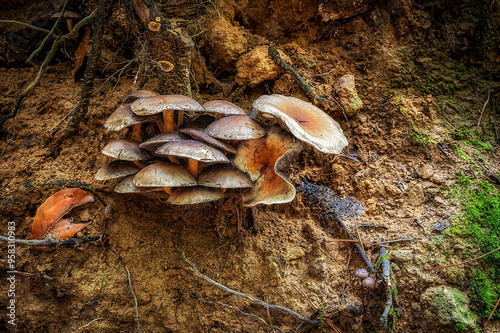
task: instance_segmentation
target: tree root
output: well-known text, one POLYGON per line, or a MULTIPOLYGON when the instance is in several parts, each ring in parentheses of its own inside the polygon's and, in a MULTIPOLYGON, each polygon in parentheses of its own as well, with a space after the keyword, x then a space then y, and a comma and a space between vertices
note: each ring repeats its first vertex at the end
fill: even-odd
POLYGON ((193 271, 194 275, 205 280, 214 285, 232 294, 243 297, 264 307, 268 309, 275 309, 279 310, 284 311, 294 316, 303 321, 316 325, 320 324, 318 321, 307 318, 301 315, 290 309, 281 306, 269 304, 252 296, 236 291, 225 286, 215 281, 204 275, 197 269, 196 264, 188 259, 187 258, 183 250, 179 249, 182 256, 183 260, 191 266, 190 269, 193 271))

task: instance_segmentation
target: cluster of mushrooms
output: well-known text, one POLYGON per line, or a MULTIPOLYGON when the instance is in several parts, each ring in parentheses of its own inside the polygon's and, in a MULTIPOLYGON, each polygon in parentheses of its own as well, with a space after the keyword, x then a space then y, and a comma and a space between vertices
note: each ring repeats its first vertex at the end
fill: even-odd
POLYGON ((193 99, 182 95, 159 95, 150 91, 142 90, 131 94, 106 121, 104 125, 107 130, 117 131, 129 126, 133 126, 131 140, 122 139, 111 142, 102 149, 102 153, 114 159, 99 169, 95 176, 96 180, 107 180, 124 177, 115 187, 117 193, 135 193, 154 190, 160 190, 169 193, 168 203, 181 205, 202 203, 222 199, 228 191, 241 192, 244 206, 292 202, 297 192, 287 177, 288 166, 301 150, 303 140, 323 152, 338 154, 347 144, 347 140, 337 122, 314 105, 296 98, 279 95, 263 95, 253 102, 253 109, 274 116, 278 124, 266 128, 238 106, 224 100, 213 100, 202 105, 193 99), (160 133, 143 141, 141 135, 141 125, 147 122, 156 122, 160 133), (183 120, 188 116, 192 116, 187 122, 183 120))

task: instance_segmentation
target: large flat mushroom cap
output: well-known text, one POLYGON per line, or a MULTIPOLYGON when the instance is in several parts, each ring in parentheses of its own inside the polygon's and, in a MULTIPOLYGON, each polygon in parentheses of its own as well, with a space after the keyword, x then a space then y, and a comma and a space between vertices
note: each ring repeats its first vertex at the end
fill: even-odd
POLYGON ((216 164, 208 167, 202 170, 198 176, 198 184, 202 186, 208 187, 225 188, 248 188, 253 186, 253 182, 251 181, 250 177, 243 172, 229 165, 216 164))
POLYGON ((247 192, 242 194, 243 202, 244 206, 254 206, 260 204, 273 204, 290 202, 294 199, 296 193, 295 188, 288 179, 286 175, 291 161, 295 158, 302 148, 302 144, 289 134, 285 132, 278 126, 272 126, 265 138, 243 141, 238 147, 238 151, 232 162, 234 166, 249 174, 251 179, 255 182, 254 186, 247 192))
POLYGON ((137 173, 134 177, 134 182, 136 186, 143 187, 172 187, 193 186, 197 185, 196 179, 186 170, 178 165, 159 162, 147 166, 137 173))
POLYGON ((172 132, 165 132, 154 136, 140 144, 139 147, 146 150, 151 153, 154 154, 157 149, 166 143, 169 142, 179 141, 184 140, 181 136, 176 133, 172 132))
POLYGON ((181 95, 157 95, 159 96, 142 98, 136 100, 130 105, 133 112, 138 115, 150 115, 159 113, 167 110, 182 111, 188 111, 203 112, 205 111, 202 107, 200 103, 189 97, 181 95))
POLYGON ((141 150, 138 143, 134 141, 121 139, 109 143, 103 148, 101 152, 105 155, 121 160, 134 161, 140 161, 148 159, 148 154, 141 150))
POLYGON ((167 202, 171 204, 182 205, 197 204, 215 201, 224 198, 224 193, 221 189, 206 187, 187 187, 185 188, 179 188, 174 190, 168 199, 167 202))
POLYGON ((244 140, 260 138, 266 135, 266 131, 257 121, 246 115, 232 115, 221 118, 209 125, 205 130, 206 133, 216 138, 227 140, 244 140))
POLYGON ((161 155, 183 157, 189 158, 200 161, 205 162, 209 162, 230 163, 229 159, 219 150, 204 143, 198 141, 192 140, 182 140, 180 141, 170 142, 165 144, 156 150, 155 154, 161 155))
POLYGON ((112 131, 117 131, 123 128, 137 124, 145 122, 160 120, 160 116, 139 116, 133 113, 131 109, 129 104, 122 104, 110 115, 104 124, 105 128, 112 131))
POLYGON ((243 115, 247 115, 247 114, 243 109, 236 105, 230 102, 222 100, 213 100, 203 104, 202 107, 208 112, 212 112, 227 115, 234 115, 238 114, 243 115))
POLYGON ((112 161, 106 164, 99 169, 95 175, 95 179, 100 181, 113 179, 128 176, 136 173, 140 170, 136 165, 131 162, 127 161, 123 161, 117 160, 119 161, 112 161))
POLYGON ((348 142, 339 124, 324 112, 312 104, 299 99, 298 98, 274 94, 261 96, 253 102, 253 107, 262 112, 271 114, 278 118, 279 123, 291 132, 296 137, 301 140, 309 143, 324 153, 330 153, 339 154, 343 148, 347 146, 348 142))

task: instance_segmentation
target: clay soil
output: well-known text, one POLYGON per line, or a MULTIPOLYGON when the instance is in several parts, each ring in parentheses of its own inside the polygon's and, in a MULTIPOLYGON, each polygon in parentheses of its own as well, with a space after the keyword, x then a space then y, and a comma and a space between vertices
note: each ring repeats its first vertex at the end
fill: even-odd
MULTIPOLYGON (((123 195, 113 192, 114 183, 95 181, 94 174, 109 159, 99 152, 110 140, 130 137, 131 131, 108 132, 102 124, 128 94, 143 87, 161 93, 186 93, 164 82, 180 82, 178 78, 161 76, 148 59, 175 61, 175 51, 168 60, 155 57, 155 46, 142 47, 152 40, 136 16, 130 23, 123 3, 115 2, 109 10, 104 40, 88 111, 73 135, 63 140, 57 152, 49 150, 51 141, 67 123, 72 110, 80 101, 81 75, 72 76, 75 50, 83 35, 62 45, 40 83, 25 99, 16 117, 7 121, 0 132, 0 234, 7 234, 7 221, 16 221, 16 238, 30 239, 35 210, 50 195, 77 182, 91 187, 109 206, 107 212, 100 200, 76 209, 69 214, 78 222, 89 223, 76 237, 103 236, 99 241, 80 246, 39 249, 20 245, 16 246, 16 332, 136 332, 138 321, 142 332, 332 332, 331 323, 341 332, 387 332, 378 322, 387 300, 385 283, 363 293, 353 271, 367 267, 359 255, 335 221, 324 221, 299 192, 291 203, 245 209, 237 193, 211 204, 180 206, 166 204, 166 192, 123 195), (233 295, 196 276, 181 256, 182 250, 202 274, 230 288, 309 317, 314 314, 313 305, 329 316, 326 325, 306 324, 282 310, 269 310, 243 297, 233 295), (137 34, 128 34, 126 27, 136 24, 137 34), (131 287, 137 299, 138 320, 131 287)), ((277 69, 269 76, 255 67, 242 65, 248 52, 260 47, 265 51, 254 59, 265 60, 269 40, 274 42, 318 96, 337 98, 333 85, 344 75, 353 74, 363 106, 359 112, 344 116, 340 107, 325 110, 340 123, 349 143, 340 156, 325 154, 306 144, 290 168, 290 178, 297 183, 304 179, 331 189, 342 198, 351 197, 364 204, 364 214, 355 220, 345 220, 351 236, 357 223, 370 262, 375 263, 381 247, 370 245, 384 240, 401 240, 389 251, 398 293, 394 306, 400 310, 392 330, 398 332, 454 331, 449 327, 439 327, 420 302, 420 295, 430 286, 449 285, 468 294, 471 268, 431 271, 424 268, 463 261, 481 253, 466 242, 456 243, 449 239, 438 246, 431 239, 439 234, 434 225, 441 221, 452 221, 461 209, 444 194, 461 171, 487 178, 480 167, 460 158, 451 147, 450 124, 475 127, 489 91, 498 108, 499 67, 498 21, 488 28, 498 35, 487 34, 475 9, 498 16, 498 1, 358 1, 188 1, 159 1, 158 10, 177 29, 182 29, 192 40, 189 86, 192 97, 202 103, 214 99, 226 99, 249 111, 257 96, 272 93, 309 99, 291 73, 277 69), (435 139, 424 143, 413 135, 415 131, 435 139), (469 257, 463 255, 463 247, 470 247, 469 257)), ((16 96, 34 79, 49 48, 44 48, 29 66, 24 62, 43 37, 42 33, 28 34, 23 26, 2 23, 0 66, 0 108, 3 116, 13 109, 16 96)), ((58 6, 54 3, 13 1, 0 8, 0 18, 33 23, 37 16, 58 6)), ((8 302, 7 265, 2 254, 0 278, 0 331, 15 332, 5 313, 8 302)), ((500 171, 498 146, 494 139, 488 143, 494 147, 477 162, 493 173, 500 171)), ((487 130, 492 130, 492 112, 489 105, 483 119, 487 130)), ((156 130, 153 126, 143 129, 144 136, 156 130)), ((486 331, 498 331, 495 321, 486 331)), ((78 1, 69 2, 78 10, 78 1)), ((316 314, 313 320, 326 321, 316 314)), ((8 253, 4 242, 1 253, 8 253)), ((49 30, 54 21, 46 21, 49 30)))

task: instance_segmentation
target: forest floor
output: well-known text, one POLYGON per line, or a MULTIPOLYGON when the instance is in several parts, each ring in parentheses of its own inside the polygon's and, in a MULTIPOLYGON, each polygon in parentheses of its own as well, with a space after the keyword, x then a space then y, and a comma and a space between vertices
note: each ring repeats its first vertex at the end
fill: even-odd
MULTIPOLYGON (((394 302, 386 329, 379 322, 386 303, 386 284, 379 281, 374 289, 362 289, 354 271, 367 267, 352 243, 347 242, 336 221, 324 220, 299 191, 292 203, 252 207, 253 223, 245 218, 245 210, 237 193, 215 203, 187 206, 168 205, 166 192, 123 195, 113 192, 113 183, 94 180, 95 173, 108 159, 100 151, 110 140, 130 137, 131 131, 108 132, 102 125, 123 99, 149 77, 144 88, 162 93, 171 92, 138 55, 141 43, 131 43, 120 26, 127 19, 121 2, 111 6, 98 72, 88 111, 75 134, 63 141, 56 155, 49 148, 51 138, 62 128, 79 100, 82 83, 72 75, 74 51, 80 41, 69 40, 51 64, 39 85, 26 97, 16 117, 7 121, 0 132, 0 235, 7 235, 7 221, 15 221, 17 238, 30 239, 35 210, 51 195, 75 181, 87 184, 113 209, 110 217, 99 201, 77 208, 68 215, 89 225, 76 236, 103 235, 101 241, 76 247, 39 248, 16 245, 16 332, 133 332, 139 323, 143 332, 336 332, 381 332, 478 331, 500 295, 498 256, 447 269, 430 270, 426 268, 460 263, 499 247, 500 226, 498 200, 500 164, 500 118, 499 20, 490 28, 496 47, 478 46, 479 22, 474 1, 459 1, 461 5, 405 1, 366 1, 332 9, 327 2, 289 0, 248 2, 184 1, 185 11, 163 2, 158 5, 160 12, 190 35, 196 46, 191 67, 192 97, 201 103, 216 99, 226 99, 249 111, 255 98, 270 93, 309 99, 290 72, 277 70, 271 77, 244 62, 266 62, 269 40, 274 42, 318 96, 336 98, 335 83, 346 74, 353 75, 363 108, 344 117, 340 109, 327 111, 338 121, 350 143, 339 156, 325 154, 306 144, 290 168, 290 179, 297 183, 304 179, 329 188, 342 198, 351 197, 365 205, 362 217, 344 221, 352 237, 358 231, 370 262, 377 263, 382 239, 389 241, 387 258, 391 261, 394 302), (196 276, 182 257, 182 252, 197 265, 200 273, 232 289, 310 317, 320 324, 305 324, 289 313, 265 307, 223 290, 196 276), (445 318, 428 293, 448 285, 466 300, 461 318, 445 318), (245 55, 256 49, 263 50, 248 61, 245 55), (475 285, 483 296, 479 302, 475 285)), ((35 79, 46 50, 30 66, 19 60, 33 51, 41 37, 27 37, 23 26, 1 23, 0 108, 2 116, 11 111, 17 94, 35 79), (29 40, 25 50, 12 52, 16 34, 29 40)), ((0 260, 0 331, 15 332, 5 309, 10 300, 6 256, 0 260)), ((31 22, 44 3, 17 2, 0 10, 0 18, 31 22)), ((490 23, 499 17, 500 4, 493 0, 489 13, 490 23)), ((495 315, 483 332, 499 332, 499 317, 495 315)), ((1 243, 2 253, 7 253, 7 245, 1 243)))

